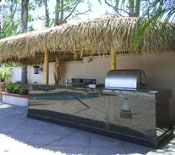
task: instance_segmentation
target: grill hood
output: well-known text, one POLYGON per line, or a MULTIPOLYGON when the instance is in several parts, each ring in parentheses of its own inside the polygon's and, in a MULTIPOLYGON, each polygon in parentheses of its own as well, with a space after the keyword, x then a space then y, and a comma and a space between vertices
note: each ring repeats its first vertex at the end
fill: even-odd
POLYGON ((146 83, 146 79, 145 74, 143 70, 112 70, 108 72, 105 79, 105 88, 110 89, 132 89, 145 88, 146 83))

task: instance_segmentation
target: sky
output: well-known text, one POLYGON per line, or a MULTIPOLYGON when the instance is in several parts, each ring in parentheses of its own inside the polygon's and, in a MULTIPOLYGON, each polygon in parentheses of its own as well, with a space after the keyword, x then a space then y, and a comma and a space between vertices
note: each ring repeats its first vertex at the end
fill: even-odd
MULTIPOLYGON (((113 10, 109 7, 108 7, 103 1, 101 5, 100 3, 99 5, 98 0, 89 0, 92 5, 91 10, 92 11, 85 14, 87 15, 82 15, 77 19, 75 19, 81 21, 86 20, 93 19, 103 17, 106 11, 106 10, 111 11, 113 10)), ((53 11, 54 13, 55 3, 56 3, 55 0, 50 0, 48 4, 49 6, 50 15, 53 19, 54 18, 54 14, 53 11)), ((33 24, 34 29, 37 30, 42 29, 44 28, 41 21, 40 20, 36 20, 33 24)), ((37 9, 34 13, 33 11, 33 16, 36 17, 39 15, 44 15, 45 12, 44 7, 44 6, 39 9, 37 9)), ((86 4, 87 2, 87 0, 85 2, 85 3, 79 5, 77 8, 80 12, 84 12, 83 11, 88 9, 86 4)), ((72 22, 76 20, 74 19, 75 20, 71 20, 67 22, 72 22)))

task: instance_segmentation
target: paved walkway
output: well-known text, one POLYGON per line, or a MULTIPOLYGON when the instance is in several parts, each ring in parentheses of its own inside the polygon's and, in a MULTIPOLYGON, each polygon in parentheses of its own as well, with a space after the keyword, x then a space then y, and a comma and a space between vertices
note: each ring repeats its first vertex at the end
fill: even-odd
POLYGON ((39 154, 43 155, 46 154, 48 155, 53 154, 59 155, 60 154, 76 154, 99 155, 122 154, 151 154, 149 155, 156 154, 175 154, 175 139, 171 140, 171 143, 157 150, 150 148, 118 140, 98 135, 78 130, 58 125, 36 120, 32 119, 26 117, 27 109, 26 107, 22 107, 9 105, 0 103, 0 155, 12 154, 13 155, 19 155, 23 154, 24 155, 28 154, 32 155, 39 154))

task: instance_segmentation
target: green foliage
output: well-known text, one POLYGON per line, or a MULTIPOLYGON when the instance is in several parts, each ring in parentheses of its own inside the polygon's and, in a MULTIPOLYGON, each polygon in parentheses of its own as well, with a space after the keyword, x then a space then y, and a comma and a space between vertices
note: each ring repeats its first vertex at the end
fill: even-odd
POLYGON ((175 13, 175 1, 169 0, 155 0, 151 1, 147 4, 146 2, 144 6, 144 11, 142 17, 144 17, 140 19, 141 24, 138 25, 137 35, 135 33, 134 44, 135 45, 137 49, 138 48, 142 40, 143 34, 146 33, 147 35, 154 36, 157 32, 157 23, 160 21, 162 21, 162 25, 158 27, 161 29, 159 32, 160 35, 163 35, 166 30, 167 32, 167 27, 168 23, 174 23, 175 13), (145 16, 147 20, 144 20, 144 21, 141 19, 145 19, 145 16))
MULTIPOLYGON (((139 0, 105 0, 105 2, 108 6, 112 8, 114 12, 114 14, 112 14, 108 12, 107 15, 118 16, 137 16, 141 17, 139 22, 138 25, 137 30, 134 36, 133 41, 133 48, 139 48, 140 45, 142 41, 143 37, 144 34, 148 35, 153 36, 157 33, 157 23, 161 21, 162 21, 162 23, 161 27, 159 26, 160 31, 159 32, 160 34, 164 34, 164 31, 167 31, 167 27, 168 23, 174 23, 175 15, 175 1, 173 0, 153 0, 149 1, 139 0), (142 10, 141 12, 139 11, 142 10)), ((103 1, 99 0, 98 0, 100 4, 103 1)))
POLYGON ((101 4, 102 4, 102 1, 100 0, 97 1, 101 4))
MULTIPOLYGON (((105 0, 106 5, 107 5, 113 9, 113 12, 108 12, 107 10, 106 14, 110 16, 127 16, 134 17, 132 16, 137 17, 140 15, 140 7, 142 6, 141 2, 146 3, 142 0, 105 0)), ((103 1, 99 0, 97 1, 100 3, 103 1)))
POLYGON ((24 89, 21 83, 22 82, 17 81, 19 82, 12 83, 11 81, 8 85, 7 83, 6 89, 8 93, 12 93, 16 94, 27 95, 28 94, 28 90, 24 89))
MULTIPOLYGON (((2 30, 0 27, 0 39, 14 35, 20 34, 21 30, 21 0, 6 0, 6 1, 8 5, 8 13, 7 17, 4 22, 2 26, 2 30)), ((37 10, 36 9, 39 7, 41 7, 41 3, 40 5, 39 0, 30 0, 30 2, 28 8, 29 13, 28 16, 28 23, 29 21, 28 31, 34 31, 32 23, 34 20, 37 20, 32 16, 31 11, 37 10)))
POLYGON ((6 89, 8 93, 13 93, 18 94, 20 89, 22 88, 22 84, 21 86, 20 82, 12 83, 11 81, 8 85, 7 83, 6 89))
POLYGON ((77 9, 80 4, 85 3, 85 1, 86 0, 56 0, 56 4, 54 13, 55 15, 55 20, 54 18, 55 25, 60 25, 66 23, 67 23, 68 20, 76 18, 80 15, 86 14, 87 12, 91 11, 91 4, 89 0, 86 1, 87 2, 86 7, 87 5, 87 9, 82 11, 82 12, 77 9))
MULTIPOLYGON (((89 11, 90 11, 91 5, 89 1, 90 0, 87 0, 87 6, 88 10, 83 11, 85 12, 81 12, 76 8, 78 7, 80 3, 84 3, 86 1, 84 0, 54 0, 60 2, 60 5, 56 7, 55 6, 55 10, 50 10, 53 12, 58 13, 56 17, 55 15, 55 18, 51 18, 49 14, 49 8, 47 2, 48 3, 52 1, 46 0, 30 0, 28 6, 28 31, 32 31, 34 30, 33 25, 32 23, 38 19, 43 21, 45 27, 49 27, 54 25, 54 22, 56 26, 57 25, 65 23, 69 20, 73 18, 77 18, 79 14, 84 14, 89 11), (32 12, 39 8, 43 6, 46 6, 47 3, 47 9, 48 12, 43 16, 40 16, 35 18, 32 14, 32 12), (57 24, 56 22, 57 20, 57 24)), ((6 0, 6 1, 8 5, 8 15, 6 19, 3 24, 2 29, 0 29, 0 39, 14 35, 20 34, 21 32, 21 0, 6 0)))
POLYGON ((175 1, 169 0, 153 0, 148 4, 150 5, 146 5, 145 8, 144 16, 145 16, 151 19, 152 18, 156 18, 170 21, 173 20, 174 22, 175 10, 175 1))
POLYGON ((6 1, 8 5, 8 13, 7 17, 4 22, 2 26, 2 29, 0 29, 0 39, 3 38, 13 35, 19 34, 20 30, 19 27, 20 29, 20 21, 19 23, 20 18, 20 14, 19 10, 20 6, 20 1, 18 0, 6 0, 6 1))
POLYGON ((23 88, 22 87, 19 91, 19 94, 22 95, 28 95, 28 90, 23 88))
POLYGON ((2 82, 8 80, 8 78, 12 76, 12 72, 11 68, 7 67, 0 67, 0 81, 2 82))
POLYGON ((16 62, 11 62, 7 63, 4 63, 4 66, 7 67, 16 67, 20 66, 20 64, 16 62))

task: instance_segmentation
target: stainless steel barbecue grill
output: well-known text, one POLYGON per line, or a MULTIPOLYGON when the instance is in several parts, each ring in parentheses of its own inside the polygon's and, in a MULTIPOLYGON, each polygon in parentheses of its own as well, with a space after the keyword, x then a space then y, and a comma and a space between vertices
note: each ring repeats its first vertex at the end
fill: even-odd
POLYGON ((143 70, 130 70, 126 69, 128 70, 112 70, 107 73, 105 81, 105 88, 110 89, 138 89, 145 88, 146 84, 147 86, 145 74, 143 70))

